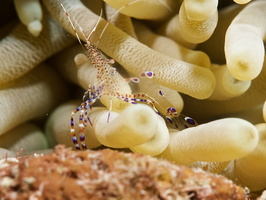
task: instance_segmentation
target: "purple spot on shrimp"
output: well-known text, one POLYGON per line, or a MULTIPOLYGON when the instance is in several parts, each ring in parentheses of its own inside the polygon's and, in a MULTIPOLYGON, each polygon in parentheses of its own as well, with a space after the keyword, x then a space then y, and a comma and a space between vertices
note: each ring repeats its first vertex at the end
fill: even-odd
POLYGON ((163 92, 160 90, 159 91, 159 95, 164 96, 163 92))
POLYGON ((151 71, 146 71, 145 74, 147 78, 152 78, 154 75, 155 74, 151 71))
POLYGON ((162 116, 162 115, 159 111, 155 112, 160 116, 162 116))
POLYGON ((73 143, 76 144, 78 143, 77 140, 76 136, 73 136, 72 139, 73 143))
POLYGON ((140 82, 139 78, 135 77, 131 78, 131 81, 135 83, 139 83, 140 82))
POLYGON ((81 150, 78 144, 75 144, 76 151, 77 150, 81 150))
POLYGON ((185 121, 191 125, 196 125, 196 121, 193 119, 189 117, 185 117, 185 119, 184 117, 185 121))
POLYGON ((82 144, 83 151, 84 150, 88 149, 87 148, 86 144, 82 144))
POLYGON ((84 135, 80 135, 80 141, 85 141, 85 136, 84 135))
POLYGON ((173 121, 170 117, 166 116, 166 118, 171 125, 173 122, 173 121))
POLYGON ((168 113, 175 113, 176 111, 176 109, 172 107, 169 107, 167 110, 168 113))

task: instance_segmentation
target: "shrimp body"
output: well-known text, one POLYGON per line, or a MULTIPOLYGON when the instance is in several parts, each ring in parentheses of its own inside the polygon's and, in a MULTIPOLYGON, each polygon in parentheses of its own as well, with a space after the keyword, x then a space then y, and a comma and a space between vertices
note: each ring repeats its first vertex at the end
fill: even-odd
POLYGON ((86 43, 88 44, 85 45, 87 50, 88 50, 87 57, 92 64, 97 70, 97 84, 103 84, 104 86, 103 92, 109 94, 113 94, 111 93, 117 92, 117 84, 114 78, 115 73, 117 73, 116 70, 117 69, 110 65, 113 64, 114 64, 115 61, 113 59, 109 59, 103 58, 103 55, 101 51, 95 47, 95 45, 86 43))
MULTIPOLYGON (((164 108, 152 97, 147 94, 143 93, 131 94, 120 94, 119 91, 121 81, 138 83, 141 80, 137 77, 127 78, 122 80, 118 78, 116 68, 111 65, 116 62, 112 59, 106 59, 101 51, 97 47, 97 45, 91 43, 90 38, 94 33, 99 22, 101 18, 101 14, 98 21, 93 29, 89 35, 87 36, 81 26, 75 20, 75 24, 78 26, 79 30, 82 34, 86 42, 84 46, 83 45, 77 33, 77 31, 73 23, 63 5, 61 5, 75 33, 77 38, 81 45, 86 48, 87 52, 87 56, 88 60, 92 63, 93 67, 97 69, 96 81, 93 85, 89 85, 83 96, 83 101, 79 107, 71 113, 70 126, 70 130, 71 138, 76 150, 87 149, 85 141, 85 129, 88 122, 92 127, 93 125, 88 115, 88 112, 91 108, 93 104, 103 96, 109 96, 110 102, 110 112, 112 108, 112 98, 115 97, 123 101, 134 104, 141 103, 147 104, 152 107, 154 111, 165 119, 172 128, 176 128, 181 130, 192 126, 196 126, 197 124, 193 119, 185 116, 178 113, 174 107, 170 107, 164 108), (79 113, 78 133, 79 137, 79 141, 76 135, 75 131, 74 114, 79 113), (163 109, 163 115, 159 110, 163 109), (81 148, 79 144, 80 140, 81 148)), ((152 71, 147 71, 140 74, 140 77, 153 78, 154 74, 152 71)), ((103 30, 102 35, 108 24, 108 22, 103 30)), ((107 118, 107 122, 109 121, 110 113, 107 118)), ((163 96, 161 91, 158 92, 161 92, 161 96, 163 96)))

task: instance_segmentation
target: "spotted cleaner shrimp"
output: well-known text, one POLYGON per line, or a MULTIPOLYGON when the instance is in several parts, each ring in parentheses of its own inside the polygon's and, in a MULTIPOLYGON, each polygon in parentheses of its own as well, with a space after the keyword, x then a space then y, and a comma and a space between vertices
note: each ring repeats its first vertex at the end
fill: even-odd
MULTIPOLYGON (((119 93, 114 78, 114 74, 117 73, 116 68, 112 66, 115 62, 114 59, 108 59, 104 58, 103 54, 97 47, 97 43, 96 45, 91 43, 91 37, 94 33, 101 19, 102 11, 97 22, 91 32, 87 36, 85 32, 75 19, 72 20, 70 16, 62 4, 61 5, 72 28, 80 44, 83 45, 77 31, 75 24, 79 29, 86 42, 84 45, 87 51, 87 55, 88 60, 92 63, 93 67, 97 69, 97 83, 90 85, 83 95, 83 102, 71 113, 70 126, 70 130, 71 138, 76 150, 87 149, 85 142, 85 129, 88 122, 92 127, 93 125, 88 115, 89 110, 91 109, 93 104, 103 96, 105 95, 110 96, 110 112, 112 108, 112 98, 114 97, 122 100, 132 104, 142 103, 150 105, 156 113, 163 117, 168 124, 172 128, 182 129, 198 125, 197 124, 196 121, 191 118, 178 113, 174 107, 163 108, 154 98, 144 93, 122 94, 119 93), (75 131, 74 115, 78 113, 79 111, 79 126, 78 130, 81 147, 80 146, 75 131), (158 108, 165 109, 167 114, 163 115, 160 113, 158 108)), ((146 71, 142 73, 141 72, 140 77, 152 78, 155 74, 151 71, 146 71)), ((128 82, 131 81, 137 83, 141 80, 137 77, 131 77, 124 80, 128 82)), ((100 36, 101 37, 111 20, 109 20, 102 32, 100 36)), ((164 96, 162 91, 159 91, 160 96, 164 96)), ((107 122, 109 121, 110 113, 109 111, 107 122)), ((114 15, 122 9, 121 7, 114 15)), ((129 6, 128 4, 123 7, 129 6)), ((100 39, 99 37, 98 43, 100 39)))

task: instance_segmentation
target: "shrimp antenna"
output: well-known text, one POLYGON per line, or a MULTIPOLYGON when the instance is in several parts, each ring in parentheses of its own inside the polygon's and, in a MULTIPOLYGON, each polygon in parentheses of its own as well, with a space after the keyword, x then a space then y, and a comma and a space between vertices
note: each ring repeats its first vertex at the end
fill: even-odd
POLYGON ((87 39, 88 40, 90 40, 91 37, 95 31, 98 26, 103 14, 103 9, 101 9, 99 17, 94 27, 90 33, 87 39))
POLYGON ((64 11, 71 26, 74 31, 75 35, 76 35, 76 37, 83 48, 83 45, 79 36, 77 32, 77 30, 75 26, 75 25, 77 25, 79 29, 79 30, 86 41, 87 44, 90 45, 90 39, 93 34, 94 34, 97 27, 101 19, 103 14, 103 10, 101 9, 99 18, 98 19, 95 26, 93 28, 89 35, 87 36, 84 30, 80 25, 75 18, 71 19, 67 11, 63 5, 64 4, 60 4, 64 11), (74 26, 73 20, 75 23, 75 24, 74 26))
POLYGON ((102 31, 98 40, 96 44, 97 47, 98 45, 98 44, 100 40, 100 39, 103 35, 106 29, 111 22, 112 18, 116 15, 122 10, 128 6, 129 6, 140 1, 141 0, 137 0, 130 2, 123 6, 117 10, 116 11, 107 22, 102 31))
MULTIPOLYGON (((114 16, 118 14, 119 12, 127 7, 140 1, 141 0, 136 0, 131 2, 130 2, 116 10, 116 11, 107 22, 107 23, 103 29, 101 34, 99 38, 100 39, 108 26, 114 16)), ((170 11, 172 11, 172 8, 163 1, 160 2, 170 11)), ((99 40, 98 40, 96 44, 96 46, 98 46, 99 40)))
MULTIPOLYGON (((81 45, 83 47, 82 43, 78 34, 75 27, 73 22, 72 21, 72 20, 69 15, 67 11, 63 5, 64 4, 60 4, 63 9, 68 20, 72 28, 73 29, 76 36, 76 37, 81 45)), ((75 19, 74 18, 75 23, 77 23, 75 19)))

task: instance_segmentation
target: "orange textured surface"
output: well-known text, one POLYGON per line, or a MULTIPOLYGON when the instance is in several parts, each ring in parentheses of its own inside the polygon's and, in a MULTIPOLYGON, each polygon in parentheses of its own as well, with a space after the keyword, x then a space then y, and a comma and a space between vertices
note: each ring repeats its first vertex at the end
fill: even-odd
POLYGON ((220 200, 228 199, 235 200, 246 199, 246 195, 243 189, 237 186, 231 181, 221 176, 210 174, 200 170, 172 164, 167 161, 159 160, 153 157, 130 153, 125 153, 107 149, 96 151, 73 151, 62 146, 57 146, 54 153, 47 155, 36 157, 32 156, 20 158, 18 162, 7 161, 0 163, 0 197, 6 200, 17 199, 28 199, 32 198, 37 199, 77 199, 81 200, 89 199, 93 200, 106 199, 125 199, 159 200, 177 199, 182 197, 185 199, 222 199, 220 200))

